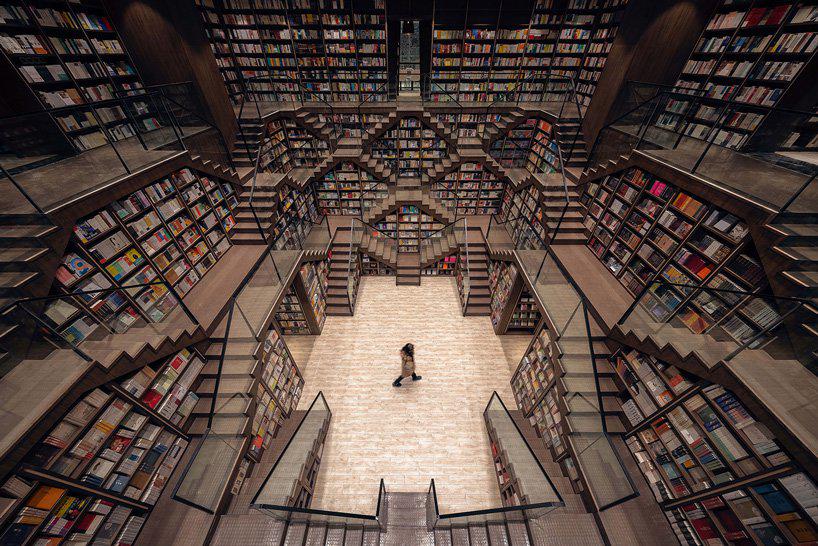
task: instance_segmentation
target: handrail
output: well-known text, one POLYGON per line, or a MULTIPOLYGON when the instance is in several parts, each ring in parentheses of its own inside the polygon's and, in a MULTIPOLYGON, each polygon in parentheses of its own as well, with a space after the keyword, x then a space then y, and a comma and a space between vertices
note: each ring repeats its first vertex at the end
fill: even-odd
MULTIPOLYGON (((464 107, 457 97, 451 94, 452 93, 436 82, 432 81, 432 74, 424 74, 421 79, 421 89, 426 91, 425 95, 421 95, 424 102, 429 102, 433 103, 436 101, 431 101, 432 86, 438 86, 438 92, 442 92, 452 99, 448 102, 455 102, 457 111, 454 131, 455 140, 457 141, 460 137, 459 130, 464 107)), ((446 114, 451 114, 451 110, 447 110, 446 114)))

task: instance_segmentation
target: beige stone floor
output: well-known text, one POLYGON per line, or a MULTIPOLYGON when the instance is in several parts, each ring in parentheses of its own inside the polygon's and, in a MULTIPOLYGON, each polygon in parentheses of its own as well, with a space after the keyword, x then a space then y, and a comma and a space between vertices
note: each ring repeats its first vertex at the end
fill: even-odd
POLYGON ((511 410, 515 407, 510 385, 511 375, 529 342, 531 336, 496 336, 488 317, 462 317, 456 287, 451 278, 424 278, 421 286, 396 286, 394 277, 366 277, 362 280, 355 317, 328 317, 321 336, 287 336, 286 341, 305 378, 305 389, 299 409, 306 409, 318 392, 322 391, 333 413, 312 508, 373 514, 381 477, 389 491, 427 491, 431 478, 435 479, 441 513, 501 506, 482 413, 494 389, 511 410), (417 370, 424 380, 414 383, 407 380, 402 388, 392 388, 390 383, 399 373, 399 349, 406 341, 415 344, 417 370))

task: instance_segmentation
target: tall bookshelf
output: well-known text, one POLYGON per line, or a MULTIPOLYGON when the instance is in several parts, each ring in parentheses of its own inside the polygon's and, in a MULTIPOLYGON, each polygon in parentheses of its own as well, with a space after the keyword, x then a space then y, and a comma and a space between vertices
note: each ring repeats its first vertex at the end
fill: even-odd
MULTIPOLYGON (((324 159, 328 151, 328 143, 298 125, 291 119, 284 118, 269 121, 265 126, 259 152, 259 169, 263 172, 288 172, 293 169, 314 166, 324 159)), ((252 157, 251 161, 255 162, 256 158, 252 157)))
POLYGON ((504 182, 499 180, 479 162, 469 162, 462 164, 458 170, 448 174, 441 179, 431 184, 432 195, 440 201, 449 209, 457 209, 457 215, 472 214, 494 214, 498 212, 505 186, 504 182))
MULTIPOLYGON (((424 213, 420 208, 415 205, 400 205, 397 210, 396 216, 397 224, 397 230, 398 252, 403 253, 416 253, 420 252, 420 240, 424 238, 428 237, 443 227, 440 223, 430 216, 424 213)), ((387 227, 389 222, 387 218, 387 227)))
POLYGON ((351 161, 341 161, 320 180, 315 182, 318 205, 323 214, 361 216, 362 212, 373 206, 375 202, 386 198, 388 193, 387 185, 385 180, 379 180, 368 170, 351 161))
POLYGON ((509 168, 527 168, 532 140, 537 129, 537 118, 528 118, 521 124, 509 130, 503 138, 499 138, 492 143, 489 151, 490 155, 504 167, 509 168))
POLYGON ((406 117, 400 119, 398 125, 388 131, 373 143, 371 153, 372 157, 382 160, 392 172, 397 172, 398 178, 420 178, 421 174, 448 156, 448 148, 445 142, 416 117, 406 117))
POLYGON ((818 7, 809 3, 777 0, 769 2, 723 0, 716 9, 675 85, 701 96, 690 100, 679 98, 670 101, 657 122, 657 126, 698 138, 714 139, 716 144, 732 148, 740 148, 751 139, 768 113, 768 108, 776 106, 813 57, 818 46, 815 29, 818 18, 818 7), (714 134, 714 127, 721 122, 725 126, 714 134), (725 106, 730 106, 726 116, 722 113, 725 106))
POLYGON ((328 266, 325 260, 320 262, 308 262, 302 265, 298 274, 288 289, 275 314, 275 318, 283 334, 290 335, 320 334, 326 318, 326 294, 328 282, 328 266))
POLYGON ((95 543, 132 544, 188 446, 189 439, 183 431, 197 399, 191 388, 206 363, 199 353, 185 349, 118 382, 112 382, 91 391, 71 407, 59 422, 29 452, 11 476, 0 488, 0 496, 4 509, 0 514, 0 541, 4 544, 45 543, 95 543))
POLYGON ((114 292, 68 296, 48 303, 43 313, 54 328, 73 342, 80 342, 100 326, 110 332, 122 332, 138 321, 159 322, 177 307, 178 301, 165 285, 134 288, 133 285, 165 281, 180 295, 184 295, 209 271, 231 246, 229 234, 235 224, 233 213, 237 200, 232 185, 187 168, 183 168, 79 220, 75 225, 68 249, 56 271, 56 295, 119 288, 114 292))
POLYGON ((320 216, 317 199, 313 187, 300 190, 283 184, 275 193, 273 197, 275 203, 270 230, 274 240, 276 240, 279 249, 292 245, 295 241, 304 239, 312 225, 318 223, 320 216))
POLYGON ((763 300, 739 294, 708 291, 706 288, 766 293, 766 276, 752 245, 748 227, 743 221, 714 205, 710 205, 636 167, 607 177, 599 183, 592 183, 581 198, 587 207, 585 225, 591 234, 587 245, 632 294, 637 295, 654 279, 695 287, 689 288, 653 284, 640 303, 657 321, 678 320, 695 333, 705 333, 719 327, 739 343, 762 331, 780 318, 778 312, 763 300))
POLYGON ((370 101, 385 100, 387 75, 387 30, 384 0, 360 3, 343 0, 196 0, 213 51, 231 97, 236 103, 245 92, 250 100, 267 101, 316 100, 358 102, 371 95, 370 101))
POLYGON ((258 383, 251 394, 255 402, 255 408, 247 455, 253 462, 258 462, 263 452, 270 444, 285 420, 297 406, 303 391, 304 380, 287 346, 278 330, 271 326, 261 345, 258 358, 258 383))
POLYGON ((662 506, 681 544, 697 544, 719 541, 727 543, 768 544, 782 543, 799 544, 815 541, 818 536, 818 489, 791 459, 768 428, 758 421, 736 395, 719 385, 692 379, 671 365, 634 350, 621 350, 612 357, 617 382, 627 400, 622 406, 630 425, 625 440, 658 503, 662 506))
POLYGON ((78 152, 125 139, 161 127, 156 113, 149 102, 128 98, 127 103, 105 102, 117 99, 136 96, 143 92, 142 81, 108 16, 103 2, 96 0, 39 0, 25 3, 7 2, 0 6, 0 49, 47 113, 52 116, 78 152))
POLYGON ((428 267, 422 269, 421 274, 425 276, 453 276, 456 274, 457 262, 458 258, 457 253, 444 257, 428 267))
POLYGON ((514 192, 510 188, 506 188, 500 210, 500 219, 506 223, 506 229, 516 244, 530 245, 539 248, 540 241, 548 242, 547 216, 545 210, 544 198, 541 191, 532 185, 520 191, 514 192))

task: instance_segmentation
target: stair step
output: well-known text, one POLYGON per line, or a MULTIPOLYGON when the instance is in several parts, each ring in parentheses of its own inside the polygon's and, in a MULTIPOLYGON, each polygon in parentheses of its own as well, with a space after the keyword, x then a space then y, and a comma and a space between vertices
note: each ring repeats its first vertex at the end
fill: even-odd
MULTIPOLYGON (((240 435, 245 433, 249 423, 250 418, 246 416, 228 416, 216 415, 213 419, 211 429, 214 433, 230 435, 240 435)), ((204 416, 195 417, 188 432, 192 436, 204 435, 208 428, 208 417, 204 416)))
POLYGON ((807 295, 814 295, 818 294, 818 271, 785 271, 781 274, 800 287, 807 295))

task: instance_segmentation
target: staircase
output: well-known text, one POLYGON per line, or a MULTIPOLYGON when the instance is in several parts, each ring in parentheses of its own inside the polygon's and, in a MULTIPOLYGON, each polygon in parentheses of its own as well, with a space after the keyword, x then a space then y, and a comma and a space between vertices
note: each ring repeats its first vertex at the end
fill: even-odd
POLYGON ((461 259, 467 262, 469 281, 469 292, 464 314, 468 316, 486 316, 490 315, 491 292, 488 275, 488 247, 481 228, 477 227, 470 227, 467 232, 467 239, 468 253, 462 252, 461 259))
POLYGON ((515 128, 530 117, 520 107, 515 107, 506 113, 500 114, 500 119, 486 124, 480 141, 483 149, 487 153, 494 141, 502 135, 515 128))
POLYGON ((206 362, 200 376, 200 382, 195 391, 199 399, 192 413, 192 423, 188 432, 191 436, 201 436, 207 432, 211 406, 216 396, 212 426, 213 432, 223 435, 243 436, 249 434, 255 409, 254 391, 258 385, 257 370, 260 366, 260 361, 255 358, 259 343, 248 331, 243 335, 235 335, 234 328, 241 328, 245 324, 240 320, 232 320, 229 341, 222 337, 211 337, 209 346, 204 355, 206 362), (218 395, 216 395, 219 362, 222 350, 225 351, 224 361, 221 378, 218 382, 218 395))
POLYGON ((773 240, 764 240, 762 245, 757 244, 759 255, 768 273, 777 272, 769 276, 774 293, 811 299, 814 304, 805 306, 803 315, 799 317, 799 330, 790 337, 803 338, 796 349, 801 357, 807 361, 818 359, 818 215, 814 212, 796 212, 788 211, 777 216, 773 222, 765 226, 767 236, 773 240))
POLYGON ((254 167, 256 157, 260 141, 263 137, 265 129, 265 124, 263 120, 259 118, 245 118, 243 117, 238 119, 239 126, 235 136, 233 148, 230 153, 236 168, 250 168, 254 167))
POLYGON ((384 236, 380 237, 374 236, 367 230, 362 236, 360 250, 392 269, 396 269, 398 257, 397 245, 395 240, 384 236))
POLYGON ((396 268, 397 273, 396 282, 397 285, 408 285, 419 286, 421 283, 420 253, 404 253, 397 253, 396 268))
POLYGON ((582 168, 586 166, 588 159, 588 150, 582 134, 581 125, 581 120, 578 119, 574 120, 559 120, 554 127, 554 133, 556 141, 560 148, 565 162, 565 167, 577 167, 582 168))
MULTIPOLYGON (((566 196, 562 176, 553 174, 549 175, 533 175, 541 183, 543 200, 542 205, 545 215, 549 219, 548 226, 557 231, 552 243, 557 245, 585 244, 588 237, 587 231, 582 221, 584 210, 579 200, 579 194, 576 183, 566 178, 565 182, 568 190, 568 203, 566 209, 566 196), (557 223, 562 216, 562 219, 557 229, 557 223)), ((550 232, 547 237, 553 237, 550 232)))
POLYGON ((244 182, 238 195, 238 205, 234 214, 236 222, 231 239, 234 243, 239 245, 266 244, 265 237, 261 231, 269 235, 276 207, 277 190, 284 175, 280 173, 257 173, 255 183, 255 190, 252 191, 253 181, 252 177, 244 182), (252 192, 252 207, 250 200, 252 192))
MULTIPOLYGON (((326 311, 328 316, 349 316, 353 315, 354 301, 350 301, 348 290, 351 230, 338 227, 330 247, 330 253, 327 292, 327 304, 326 311)), ((358 249, 353 246, 352 251, 357 254, 358 249)))
MULTIPOLYGON (((331 124, 326 121, 321 121, 319 114, 309 111, 303 111, 295 114, 295 119, 304 127, 321 139, 330 142, 331 146, 335 144, 341 135, 334 134, 331 124)), ((324 114, 325 118, 328 114, 324 114)))

